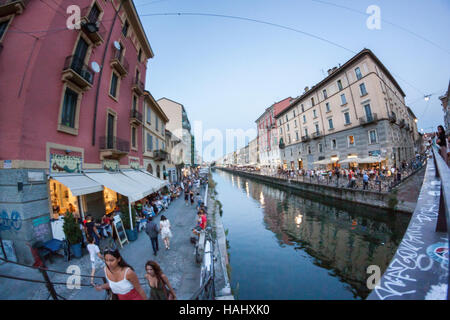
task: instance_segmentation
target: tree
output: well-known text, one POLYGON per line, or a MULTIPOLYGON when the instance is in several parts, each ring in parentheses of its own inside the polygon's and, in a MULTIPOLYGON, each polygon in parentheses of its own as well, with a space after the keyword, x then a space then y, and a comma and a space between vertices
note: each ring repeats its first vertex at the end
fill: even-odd
POLYGON ((77 244, 82 242, 82 232, 80 228, 80 225, 71 212, 67 211, 65 215, 64 220, 63 230, 65 234, 67 241, 72 245, 77 244))

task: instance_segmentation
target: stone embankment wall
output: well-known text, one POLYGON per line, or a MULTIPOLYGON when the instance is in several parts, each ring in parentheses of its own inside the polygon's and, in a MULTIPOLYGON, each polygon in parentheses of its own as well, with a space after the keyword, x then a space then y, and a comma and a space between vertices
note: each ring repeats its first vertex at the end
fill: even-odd
POLYGON ((379 192, 368 190, 363 190, 344 188, 328 185, 322 185, 292 180, 286 181, 286 180, 271 176, 267 176, 246 172, 233 170, 226 168, 215 168, 218 169, 265 183, 288 189, 291 191, 295 191, 315 196, 325 197, 331 200, 336 199, 368 206, 399 212, 411 214, 415 209, 410 207, 396 201, 396 194, 392 192, 390 193, 379 192))

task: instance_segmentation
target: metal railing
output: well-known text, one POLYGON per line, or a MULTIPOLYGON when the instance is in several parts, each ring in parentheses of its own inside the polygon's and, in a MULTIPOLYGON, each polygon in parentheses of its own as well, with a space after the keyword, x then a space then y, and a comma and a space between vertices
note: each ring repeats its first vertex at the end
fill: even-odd
POLYGON ((153 153, 155 160, 166 160, 168 157, 168 153, 166 151, 162 150, 155 150, 153 153))
POLYGON ((130 151, 130 142, 126 140, 119 138, 115 136, 101 136, 99 139, 100 149, 107 150, 115 150, 127 153, 130 151))
POLYGON ((87 65, 83 62, 85 61, 79 57, 75 55, 70 56, 66 57, 64 65, 63 71, 71 69, 84 79, 91 84, 93 84, 95 72, 87 65))
POLYGON ((134 78, 132 84, 134 86, 140 90, 142 92, 144 92, 145 88, 145 87, 144 83, 137 78, 134 78))
POLYGON ((129 70, 129 65, 128 60, 124 57, 123 52, 124 51, 117 49, 113 44, 112 46, 112 51, 113 53, 112 60, 116 59, 122 66, 125 71, 128 72, 129 70))
POLYGON ((131 109, 130 112, 130 119, 136 119, 140 122, 142 123, 143 118, 142 113, 141 114, 138 110, 134 109, 131 109))
POLYGON ((368 124, 374 122, 376 122, 378 119, 378 117, 376 113, 371 113, 365 117, 361 117, 360 120, 360 124, 363 125, 368 124))

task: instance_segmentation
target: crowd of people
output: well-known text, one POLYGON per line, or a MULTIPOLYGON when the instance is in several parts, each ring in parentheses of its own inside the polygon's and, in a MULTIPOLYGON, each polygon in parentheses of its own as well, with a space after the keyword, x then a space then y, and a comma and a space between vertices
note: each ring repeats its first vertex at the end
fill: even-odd
MULTIPOLYGON (((142 287, 133 268, 125 262, 117 248, 107 249, 101 253, 98 243, 105 231, 108 237, 112 235, 112 229, 103 227, 102 224, 110 227, 114 214, 119 214, 118 209, 110 215, 105 215, 101 222, 96 223, 92 221, 92 217, 88 216, 84 224, 88 243, 87 248, 90 254, 91 266, 91 284, 98 290, 110 290, 118 300, 143 300, 148 298, 153 300, 169 300, 176 299, 176 294, 167 277, 162 271, 158 263, 150 260, 145 265, 146 272, 145 277, 150 288, 149 298, 142 287), (98 285, 93 284, 93 277, 97 268, 103 268, 107 280, 106 284, 98 285)), ((186 201, 186 206, 195 206, 197 213, 196 225, 192 231, 197 235, 207 227, 207 209, 200 196, 201 186, 207 184, 207 179, 195 173, 186 177, 179 183, 172 184, 164 191, 153 194, 134 204, 139 230, 143 229, 149 237, 154 256, 157 256, 159 249, 159 236, 163 240, 166 250, 170 250, 170 240, 173 236, 169 219, 165 215, 161 215, 159 224, 156 223, 154 217, 169 207, 170 203, 184 194, 186 201)))

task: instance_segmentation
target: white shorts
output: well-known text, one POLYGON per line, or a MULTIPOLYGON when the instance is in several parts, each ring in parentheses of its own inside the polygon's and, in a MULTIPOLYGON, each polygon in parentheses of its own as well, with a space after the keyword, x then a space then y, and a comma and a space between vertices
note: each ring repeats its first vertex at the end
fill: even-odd
POLYGON ((91 261, 91 268, 94 269, 103 268, 105 265, 103 261, 99 259, 95 259, 95 261, 91 261))

